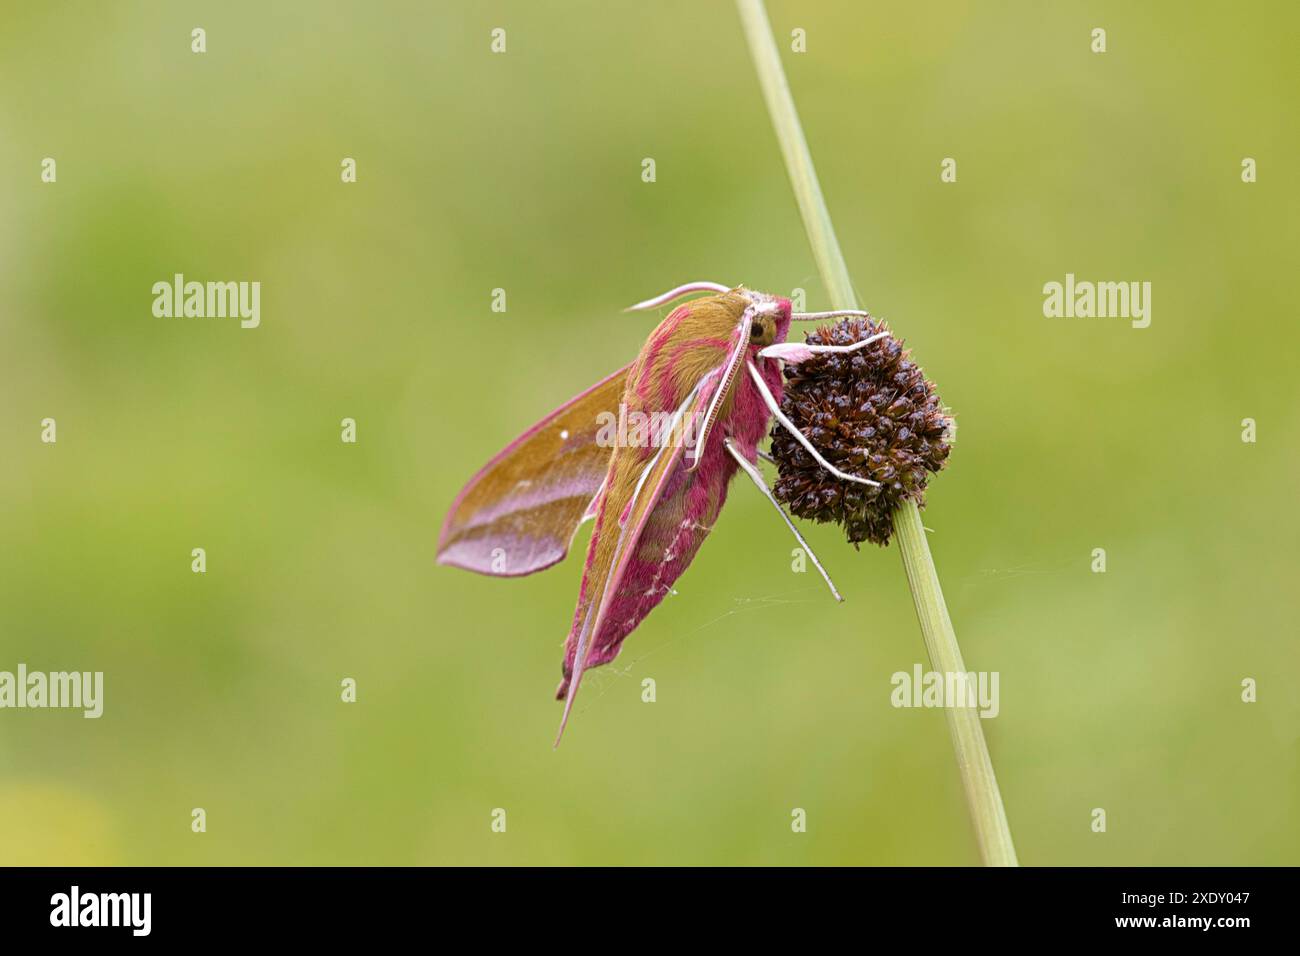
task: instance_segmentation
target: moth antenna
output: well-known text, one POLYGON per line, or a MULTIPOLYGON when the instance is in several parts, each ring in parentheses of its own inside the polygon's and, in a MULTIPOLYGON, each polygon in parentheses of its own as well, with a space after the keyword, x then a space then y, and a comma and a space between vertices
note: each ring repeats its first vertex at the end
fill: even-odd
POLYGON ((747 368, 769 410, 780 424, 806 449, 816 462, 834 476, 841 479, 878 487, 880 483, 873 480, 847 474, 829 463, 817 450, 806 436, 784 415, 762 376, 752 361, 747 361, 747 368))
POLYGON ((791 321, 818 321, 840 317, 856 317, 871 318, 870 314, 862 310, 831 310, 833 311, 797 313, 792 313, 791 321))
POLYGON ((723 284, 701 280, 688 283, 679 286, 653 298, 642 301, 626 308, 625 312, 655 309, 682 296, 695 292, 707 292, 722 293, 730 291, 731 287, 723 284))
POLYGON ((746 459, 734 445, 731 438, 724 438, 723 445, 776 510, 803 549, 809 556, 826 583, 837 602, 844 602, 829 575, 797 528, 769 490, 761 474, 752 462, 746 459))
POLYGON ((825 345, 810 345, 799 343, 776 343, 759 350, 758 355, 765 358, 774 358, 793 364, 805 361, 816 354, 838 354, 850 353, 889 336, 890 332, 882 332, 847 346, 825 345))

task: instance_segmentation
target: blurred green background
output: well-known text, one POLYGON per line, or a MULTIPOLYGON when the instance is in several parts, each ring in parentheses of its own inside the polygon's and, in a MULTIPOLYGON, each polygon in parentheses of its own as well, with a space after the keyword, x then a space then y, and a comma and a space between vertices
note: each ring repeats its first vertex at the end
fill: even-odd
MULTIPOLYGON (((970 864, 978 861, 942 712, 891 708, 889 675, 926 659, 896 547, 853 552, 830 527, 804 529, 848 599, 837 607, 814 574, 791 573, 789 535, 754 490, 737 483, 718 526, 672 597, 633 634, 616 664, 590 673, 563 747, 552 752, 561 646, 577 592, 581 557, 533 578, 495 581, 433 564, 437 528, 457 489, 492 453, 547 410, 631 358, 656 320, 619 310, 676 283, 706 277, 826 303, 731 3, 5 3, 0 72, 0 669, 104 670, 105 713, 0 710, 0 864, 970 864), (153 317, 151 285, 179 271, 191 279, 261 281, 262 323, 153 317), (340 442, 341 418, 358 420, 358 444, 340 442), (340 703, 341 678, 358 680, 358 703, 340 703), (358 183, 340 183, 342 157, 358 160, 358 183), (206 28, 208 53, 190 53, 191 28, 206 28), (208 833, 191 833, 190 808, 206 808, 208 833), (40 443, 44 417, 58 420, 58 444, 40 443), (207 548, 208 573, 190 572, 193 547, 207 548), (496 26, 508 30, 505 55, 488 52, 496 26), (45 156, 57 159, 57 184, 39 181, 45 156), (793 807, 807 810, 808 832, 791 833, 793 807), (657 182, 641 182, 642 158, 657 160, 657 182), (643 678, 657 681, 657 703, 641 703, 643 678), (489 829, 496 807, 508 810, 506 834, 489 829), (507 313, 489 310, 496 287, 507 289, 507 313)), ((1294 4, 1025 3, 771 3, 768 8, 845 253, 863 301, 907 339, 961 422, 951 468, 933 484, 925 520, 968 667, 1001 672, 1001 715, 984 724, 1024 864, 1283 864, 1300 860, 1297 443, 1297 9, 1294 4), (1043 283, 1079 279, 1152 281, 1152 324, 1042 317, 1043 283), (1088 49, 1095 26, 1109 31, 1106 55, 1088 49), (958 159, 958 183, 938 180, 946 156, 958 159), (1258 420, 1258 443, 1240 441, 1242 418, 1258 420), (1258 183, 1240 181, 1244 156, 1258 160, 1258 183), (1244 677, 1258 681, 1258 703, 1240 702, 1244 677), (806 29, 807 53, 790 52, 792 29, 806 29), (1096 547, 1107 549, 1107 574, 1089 571, 1096 547), (1107 833, 1090 831, 1094 807, 1108 811, 1107 833)))

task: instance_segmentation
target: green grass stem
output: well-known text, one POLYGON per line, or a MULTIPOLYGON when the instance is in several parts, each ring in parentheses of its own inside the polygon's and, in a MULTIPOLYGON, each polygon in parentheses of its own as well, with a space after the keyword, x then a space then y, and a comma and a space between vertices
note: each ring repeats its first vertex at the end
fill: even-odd
MULTIPOLYGON (((762 0, 737 0, 740 16, 817 266, 835 309, 855 309, 859 306, 819 183, 762 0)), ((945 712, 981 855, 986 866, 1014 866, 1018 863, 1004 807, 977 710, 969 707, 946 707, 945 712)), ((944 674, 967 673, 916 504, 909 501, 894 514, 895 534, 932 669, 944 674)))

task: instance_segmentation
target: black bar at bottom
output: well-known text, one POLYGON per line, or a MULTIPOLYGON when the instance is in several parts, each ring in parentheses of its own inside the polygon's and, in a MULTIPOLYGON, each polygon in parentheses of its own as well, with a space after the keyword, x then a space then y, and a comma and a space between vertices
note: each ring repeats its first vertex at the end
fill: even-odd
POLYGON ((686 933, 693 943, 715 938, 733 945, 750 938, 769 943, 787 932, 793 939, 837 930, 867 942, 882 931, 903 931, 919 943, 928 938, 1038 938, 1044 929, 1072 936, 1184 940, 1196 936, 1229 944, 1260 929, 1277 932, 1287 927, 1294 872, 1289 869, 570 869, 251 869, 245 868, 33 869, 0 870, 0 922, 7 942, 30 940, 98 945, 102 941, 230 942, 287 940, 296 943, 420 939, 451 944, 465 932, 482 933, 485 941, 512 934, 545 946, 567 937, 594 942, 638 936, 668 944, 666 933, 686 933))

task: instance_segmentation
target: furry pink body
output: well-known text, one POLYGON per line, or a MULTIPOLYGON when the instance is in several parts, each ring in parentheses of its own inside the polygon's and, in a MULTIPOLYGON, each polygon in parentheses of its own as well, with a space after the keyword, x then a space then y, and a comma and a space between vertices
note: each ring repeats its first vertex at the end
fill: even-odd
MULTIPOLYGON (((722 444, 726 438, 749 460, 757 460, 757 447, 768 431, 772 415, 749 375, 741 374, 734 380, 731 409, 709 433, 695 469, 684 455, 677 457, 628 560, 621 581, 611 582, 615 588, 599 631, 593 635, 584 663, 587 668, 611 662, 618 654, 623 641, 666 596, 694 558, 725 503, 728 487, 739 466, 722 444)), ((556 697, 566 695, 579 639, 597 595, 588 594, 598 544, 603 535, 619 535, 627 514, 612 514, 602 497, 587 555, 578 603, 565 648, 563 675, 556 697)), ((645 374, 630 384, 653 410, 671 413, 683 398, 672 389, 672 376, 645 374)), ((759 345, 747 345, 744 360, 754 362, 778 403, 782 395, 783 383, 779 362, 758 357, 759 345)), ((776 322, 778 342, 789 332, 790 304, 780 299, 782 311, 776 322)), ((672 329, 664 329, 647 343, 647 349, 665 348, 672 329)), ((643 448, 635 450, 647 464, 658 449, 643 448)))

